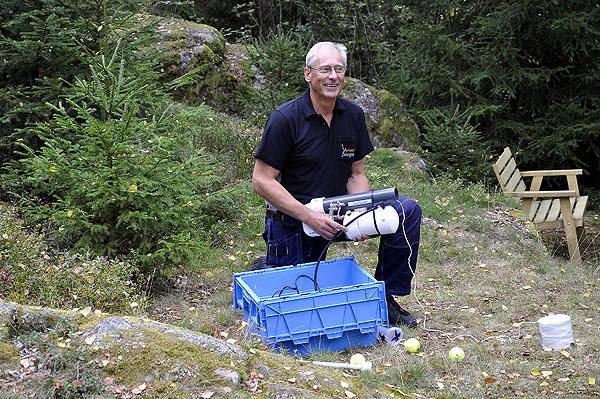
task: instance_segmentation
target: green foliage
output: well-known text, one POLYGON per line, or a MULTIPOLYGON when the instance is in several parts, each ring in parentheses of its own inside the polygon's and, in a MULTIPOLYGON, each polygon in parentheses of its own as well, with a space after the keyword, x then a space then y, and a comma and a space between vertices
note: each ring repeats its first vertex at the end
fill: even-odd
POLYGON ((0 229, 3 233, 0 239, 0 278, 3 284, 0 290, 0 298, 28 305, 67 309, 91 307, 105 312, 130 313, 133 309, 129 306, 133 301, 139 305, 138 309, 142 309, 147 305, 137 265, 131 262, 111 260, 86 253, 55 252, 48 247, 45 236, 26 230, 24 222, 16 213, 16 209, 0 203, 0 229))
POLYGON ((233 119, 224 114, 214 112, 205 104, 195 107, 189 107, 182 105, 176 106, 174 111, 185 120, 189 138, 194 148, 203 148, 216 158, 219 163, 226 166, 219 171, 221 178, 225 178, 225 181, 235 181, 241 178, 250 178, 254 162, 252 155, 260 140, 261 131, 246 121, 233 119))
MULTIPOLYGON (((600 27, 600 10, 594 2, 557 2, 549 0, 533 0, 525 2, 449 2, 444 0, 424 3, 413 1, 396 7, 399 15, 396 25, 398 36, 392 37, 386 59, 392 60, 387 87, 404 97, 412 109, 419 113, 458 104, 470 113, 472 125, 478 127, 482 140, 495 150, 509 145, 526 153, 527 168, 547 168, 584 167, 591 177, 600 173, 599 159, 600 81, 598 71, 600 27)), ((583 180, 595 184, 589 177, 583 180)), ((431 131, 424 129, 424 137, 431 131)))
MULTIPOLYGON (((36 124, 27 130, 38 135, 44 144, 38 153, 23 143, 22 159, 10 164, 11 181, 22 183, 20 195, 26 210, 34 222, 45 223, 55 239, 62 245, 76 248, 89 249, 108 255, 127 254, 135 248, 142 255, 150 255, 168 243, 181 242, 181 234, 202 235, 200 206, 204 200, 204 195, 215 181, 216 167, 202 158, 202 152, 193 150, 182 132, 183 122, 167 108, 161 111, 158 106, 154 115, 142 110, 140 105, 143 92, 153 91, 152 82, 128 73, 123 60, 118 60, 118 45, 108 56, 100 55, 90 57, 92 77, 89 81, 77 78, 73 87, 74 92, 66 98, 66 105, 51 106, 56 113, 50 122, 36 124)), ((167 256, 171 262, 180 261, 183 255, 172 249, 167 256)))
MULTIPOLYGON (((68 3, 55 0, 9 1, 0 8, 0 57, 3 61, 0 65, 0 145, 3 149, 0 156, 1 163, 14 158, 14 131, 31 123, 49 121, 53 111, 46 103, 57 105, 60 97, 68 91, 68 82, 72 82, 75 76, 83 78, 89 76, 88 66, 81 48, 81 43, 93 53, 111 44, 120 37, 123 38, 123 55, 129 59, 137 56, 133 49, 148 39, 148 31, 144 32, 144 27, 134 28, 131 18, 132 14, 126 12, 126 8, 132 8, 133 0, 115 0, 104 2, 90 0, 68 3)), ((26 135, 22 133, 19 138, 28 145, 37 149, 40 143, 35 135, 26 135)))
POLYGON ((486 146, 481 140, 481 134, 471 123, 472 113, 468 110, 460 112, 460 104, 444 113, 437 109, 424 115, 425 127, 428 133, 425 137, 422 145, 427 151, 423 155, 428 162, 428 169, 435 173, 447 173, 454 177, 463 178, 473 181, 481 181, 491 167, 486 146))
POLYGON ((245 115, 253 115, 249 119, 254 122, 264 122, 270 113, 280 105, 297 97, 308 87, 304 79, 303 70, 306 54, 310 46, 299 33, 291 32, 285 33, 281 32, 274 34, 265 39, 255 39, 251 44, 247 44, 246 49, 250 57, 252 64, 256 69, 255 73, 261 88, 240 93, 246 108, 245 115))
MULTIPOLYGON (((10 134, 15 127, 22 127, 29 122, 47 119, 49 112, 44 105, 46 101, 54 102, 64 91, 64 85, 57 79, 60 73, 67 80, 79 73, 85 73, 85 66, 78 61, 77 45, 73 40, 76 29, 68 19, 72 14, 64 7, 57 5, 55 1, 43 2, 45 8, 27 1, 7 7, 1 7, 0 16, 0 57, 3 61, 0 65, 0 133, 0 146, 4 149, 0 158, 2 163, 11 158, 14 148, 10 134)), ((33 146, 37 144, 35 137, 21 137, 33 146)))

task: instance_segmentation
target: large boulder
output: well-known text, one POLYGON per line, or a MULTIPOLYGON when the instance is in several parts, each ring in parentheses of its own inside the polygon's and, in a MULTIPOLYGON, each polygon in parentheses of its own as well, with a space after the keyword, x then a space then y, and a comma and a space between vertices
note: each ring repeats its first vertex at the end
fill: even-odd
POLYGON ((173 95, 174 99, 191 105, 198 105, 204 103, 220 111, 235 112, 236 95, 238 82, 234 75, 228 73, 225 61, 226 41, 218 30, 210 26, 178 19, 169 18, 161 21, 153 47, 158 51, 160 64, 164 82, 171 82, 175 84, 173 95))
POLYGON ((259 349, 251 337, 239 342, 217 338, 183 328, 137 317, 113 315, 87 311, 68 311, 19 305, 0 300, 0 397, 37 397, 36 392, 53 393, 52 397, 145 398, 196 398, 225 397, 250 398, 256 395, 267 398, 286 398, 290 399, 355 397, 378 399, 388 399, 397 395, 397 388, 389 384, 378 384, 369 379, 362 381, 358 371, 321 367, 308 362, 299 362, 295 358, 259 349), (340 392, 340 380, 342 384, 345 395, 340 392), (10 396, 9 390, 16 395, 10 396))
POLYGON ((368 127, 373 143, 376 147, 395 147, 403 150, 415 152, 418 147, 419 128, 409 115, 400 99, 388 91, 376 88, 354 78, 346 77, 344 90, 340 96, 355 102, 361 106, 365 113, 368 127))

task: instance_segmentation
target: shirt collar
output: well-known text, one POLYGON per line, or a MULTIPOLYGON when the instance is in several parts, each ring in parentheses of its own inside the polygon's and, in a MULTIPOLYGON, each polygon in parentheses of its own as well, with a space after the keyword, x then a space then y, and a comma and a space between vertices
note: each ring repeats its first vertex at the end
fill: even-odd
MULTIPOLYGON (((310 97, 310 88, 308 88, 300 98, 300 102, 302 111, 306 120, 312 115, 318 115, 313 106, 310 97)), ((338 110, 344 110, 346 109, 345 105, 338 95, 334 108, 334 113, 338 110)))

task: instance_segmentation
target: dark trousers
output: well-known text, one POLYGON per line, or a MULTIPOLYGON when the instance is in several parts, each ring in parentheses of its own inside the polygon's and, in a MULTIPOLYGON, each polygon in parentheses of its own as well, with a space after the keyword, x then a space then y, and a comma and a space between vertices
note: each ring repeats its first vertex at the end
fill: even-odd
MULTIPOLYGON (((391 204, 398 212, 400 223, 396 233, 381 236, 378 254, 378 262, 374 277, 378 280, 385 282, 386 294, 401 296, 410 294, 412 278, 416 269, 420 236, 420 228, 422 212, 417 202, 407 197, 400 197, 396 203, 391 204)), ((294 223, 288 224, 284 221, 275 220, 267 217, 265 221, 265 229, 263 236, 267 245, 267 256, 266 263, 271 266, 285 266, 318 261, 322 254, 322 259, 326 258, 324 251, 327 247, 328 241, 321 237, 310 237, 303 232, 302 227, 294 223)), ((342 240, 346 238, 344 234, 342 240)))

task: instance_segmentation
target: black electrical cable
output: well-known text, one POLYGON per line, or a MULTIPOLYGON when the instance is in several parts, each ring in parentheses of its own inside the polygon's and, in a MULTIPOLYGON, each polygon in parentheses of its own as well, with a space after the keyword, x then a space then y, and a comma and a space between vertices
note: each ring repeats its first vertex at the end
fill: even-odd
POLYGON ((303 274, 298 276, 295 281, 295 285, 294 287, 290 286, 286 286, 277 291, 273 294, 271 298, 274 298, 278 293, 278 296, 281 296, 285 290, 295 290, 299 295, 300 293, 298 286, 298 279, 302 277, 304 277, 310 280, 314 283, 317 288, 318 284, 312 278, 308 276, 303 274))
MULTIPOLYGON (((318 286, 317 282, 317 278, 318 268, 320 263, 323 259, 331 243, 335 241, 335 240, 344 232, 340 230, 335 234, 333 238, 331 238, 325 247, 320 255, 318 260, 315 266, 315 270, 313 280, 315 287, 315 292, 321 292, 318 286)), ((348 226, 356 220, 369 212, 373 212, 379 207, 384 205, 381 204, 372 206, 352 219, 348 223, 344 224, 344 228, 348 226)), ((379 234, 379 231, 377 227, 376 228, 379 234)), ((375 227, 377 224, 375 220, 375 227)))
MULTIPOLYGON (((290 286, 286 286, 276 291, 272 296, 272 298, 277 295, 281 296, 285 290, 293 290, 297 292, 295 293, 300 293, 298 286, 298 280, 302 277, 308 278, 310 280, 314 283, 315 291, 320 292, 320 288, 317 282, 317 276, 318 270, 320 263, 324 258, 327 251, 330 245, 344 232, 340 230, 329 240, 327 244, 324 248, 320 255, 316 264, 313 278, 303 274, 298 276, 295 281, 294 287, 290 286)), ((374 212, 378 207, 382 207, 384 204, 378 204, 373 206, 351 219, 348 223, 344 224, 344 228, 348 226, 356 220, 369 212, 374 212)), ((379 232, 375 219, 374 221, 378 234, 379 232)))

